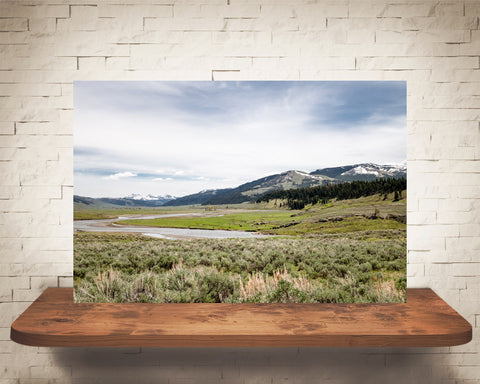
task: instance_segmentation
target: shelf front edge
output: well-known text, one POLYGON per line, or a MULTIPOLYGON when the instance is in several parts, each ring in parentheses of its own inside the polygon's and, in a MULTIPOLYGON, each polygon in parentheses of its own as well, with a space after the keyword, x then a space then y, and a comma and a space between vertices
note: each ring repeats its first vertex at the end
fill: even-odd
POLYGON ((435 347, 459 345, 469 342, 472 337, 472 328, 469 323, 429 289, 408 289, 407 304, 267 304, 260 305, 244 304, 74 304, 72 288, 48 288, 11 326, 11 340, 25 345, 51 347, 435 347))

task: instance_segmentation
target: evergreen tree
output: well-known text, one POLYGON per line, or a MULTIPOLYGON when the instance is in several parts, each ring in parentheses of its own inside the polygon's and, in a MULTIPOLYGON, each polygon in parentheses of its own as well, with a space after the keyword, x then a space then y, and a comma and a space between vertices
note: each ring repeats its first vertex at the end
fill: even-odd
POLYGON ((399 201, 402 195, 402 191, 406 189, 406 178, 401 178, 397 179, 391 178, 384 178, 371 181, 358 181, 339 183, 331 183, 327 185, 305 188, 282 190, 267 193, 260 197, 256 202, 267 202, 274 199, 279 199, 285 201, 279 206, 287 206, 291 209, 301 209, 306 205, 311 204, 313 205, 318 203, 327 204, 330 199, 342 200, 369 196, 377 194, 383 195, 385 201, 389 193, 395 193, 394 201, 399 201))

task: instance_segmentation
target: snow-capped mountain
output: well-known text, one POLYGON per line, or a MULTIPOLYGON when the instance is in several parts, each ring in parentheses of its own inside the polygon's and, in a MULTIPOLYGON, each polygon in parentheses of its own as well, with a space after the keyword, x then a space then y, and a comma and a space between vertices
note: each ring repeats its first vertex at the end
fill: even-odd
POLYGON ((178 198, 174 200, 167 202, 165 206, 176 206, 196 204, 210 204, 214 205, 223 204, 235 204, 250 201, 255 201, 257 198, 265 193, 277 190, 283 190, 310 187, 324 184, 330 179, 322 176, 309 174, 308 172, 294 170, 291 170, 278 174, 271 175, 245 183, 235 188, 212 190, 205 190, 198 193, 178 198))
POLYGON ((146 195, 135 194, 131 194, 126 197, 120 198, 112 198, 108 197, 96 198, 87 197, 74 195, 74 203, 82 206, 86 206, 98 208, 132 207, 159 207, 170 201, 175 199, 175 197, 169 195, 161 196, 155 196, 150 194, 146 195))
POLYGON ((407 168, 406 163, 396 164, 388 164, 380 165, 372 163, 361 163, 363 164, 358 164, 338 167, 319 169, 311 173, 313 175, 323 175, 339 181, 370 180, 372 180, 376 178, 391 177, 397 178, 406 176, 407 168))
POLYGON ((124 197, 125 199, 138 200, 146 201, 161 200, 166 200, 166 201, 170 200, 175 199, 175 197, 170 195, 162 195, 164 196, 159 195, 155 195, 149 194, 145 195, 133 193, 129 195, 124 197))
POLYGON ((314 175, 303 171, 299 171, 295 170, 294 171, 290 171, 288 172, 293 172, 303 177, 305 177, 317 180, 325 180, 325 177, 317 175, 314 175))
POLYGON ((214 205, 225 204, 235 204, 250 201, 255 201, 264 194, 272 191, 294 189, 336 183, 360 180, 367 181, 385 177, 391 177, 395 178, 406 177, 406 163, 400 164, 388 164, 380 165, 372 163, 359 164, 319 169, 310 173, 299 170, 291 170, 257 179, 232 188, 220 189, 206 189, 197 193, 177 198, 169 195, 159 196, 150 194, 144 195, 133 193, 123 198, 101 198, 95 199, 87 197, 74 196, 74 203, 92 206, 117 206, 136 207, 140 206, 149 207, 190 205, 195 204, 210 204, 214 205))
POLYGON ((406 173, 406 165, 379 165, 370 163, 358 165, 351 169, 342 173, 341 176, 367 175, 372 175, 376 177, 394 177, 401 173, 406 173))

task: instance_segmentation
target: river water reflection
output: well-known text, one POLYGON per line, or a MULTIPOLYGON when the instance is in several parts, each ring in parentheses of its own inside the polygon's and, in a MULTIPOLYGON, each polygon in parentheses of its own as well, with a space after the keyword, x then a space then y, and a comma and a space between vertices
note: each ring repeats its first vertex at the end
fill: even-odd
POLYGON ((169 239, 192 238, 227 239, 228 238, 250 238, 269 237, 268 235, 264 235, 252 232, 219 230, 192 229, 184 228, 168 228, 150 227, 128 226, 113 224, 123 220, 136 219, 150 219, 183 216, 200 216, 202 214, 182 213, 180 214, 171 214, 128 217, 121 217, 114 219, 88 220, 78 220, 74 221, 74 229, 79 231, 100 232, 138 233, 151 237, 169 239))

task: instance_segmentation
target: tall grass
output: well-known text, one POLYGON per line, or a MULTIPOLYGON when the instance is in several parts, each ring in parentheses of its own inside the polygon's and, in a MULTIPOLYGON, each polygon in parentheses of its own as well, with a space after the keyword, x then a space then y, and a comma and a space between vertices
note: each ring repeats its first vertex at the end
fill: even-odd
POLYGON ((75 301, 80 302, 258 302, 266 303, 273 302, 295 303, 300 302, 402 302, 405 298, 406 238, 403 230, 365 232, 352 234, 320 235, 298 238, 234 239, 200 239, 175 241, 150 238, 131 234, 75 233, 75 301))

